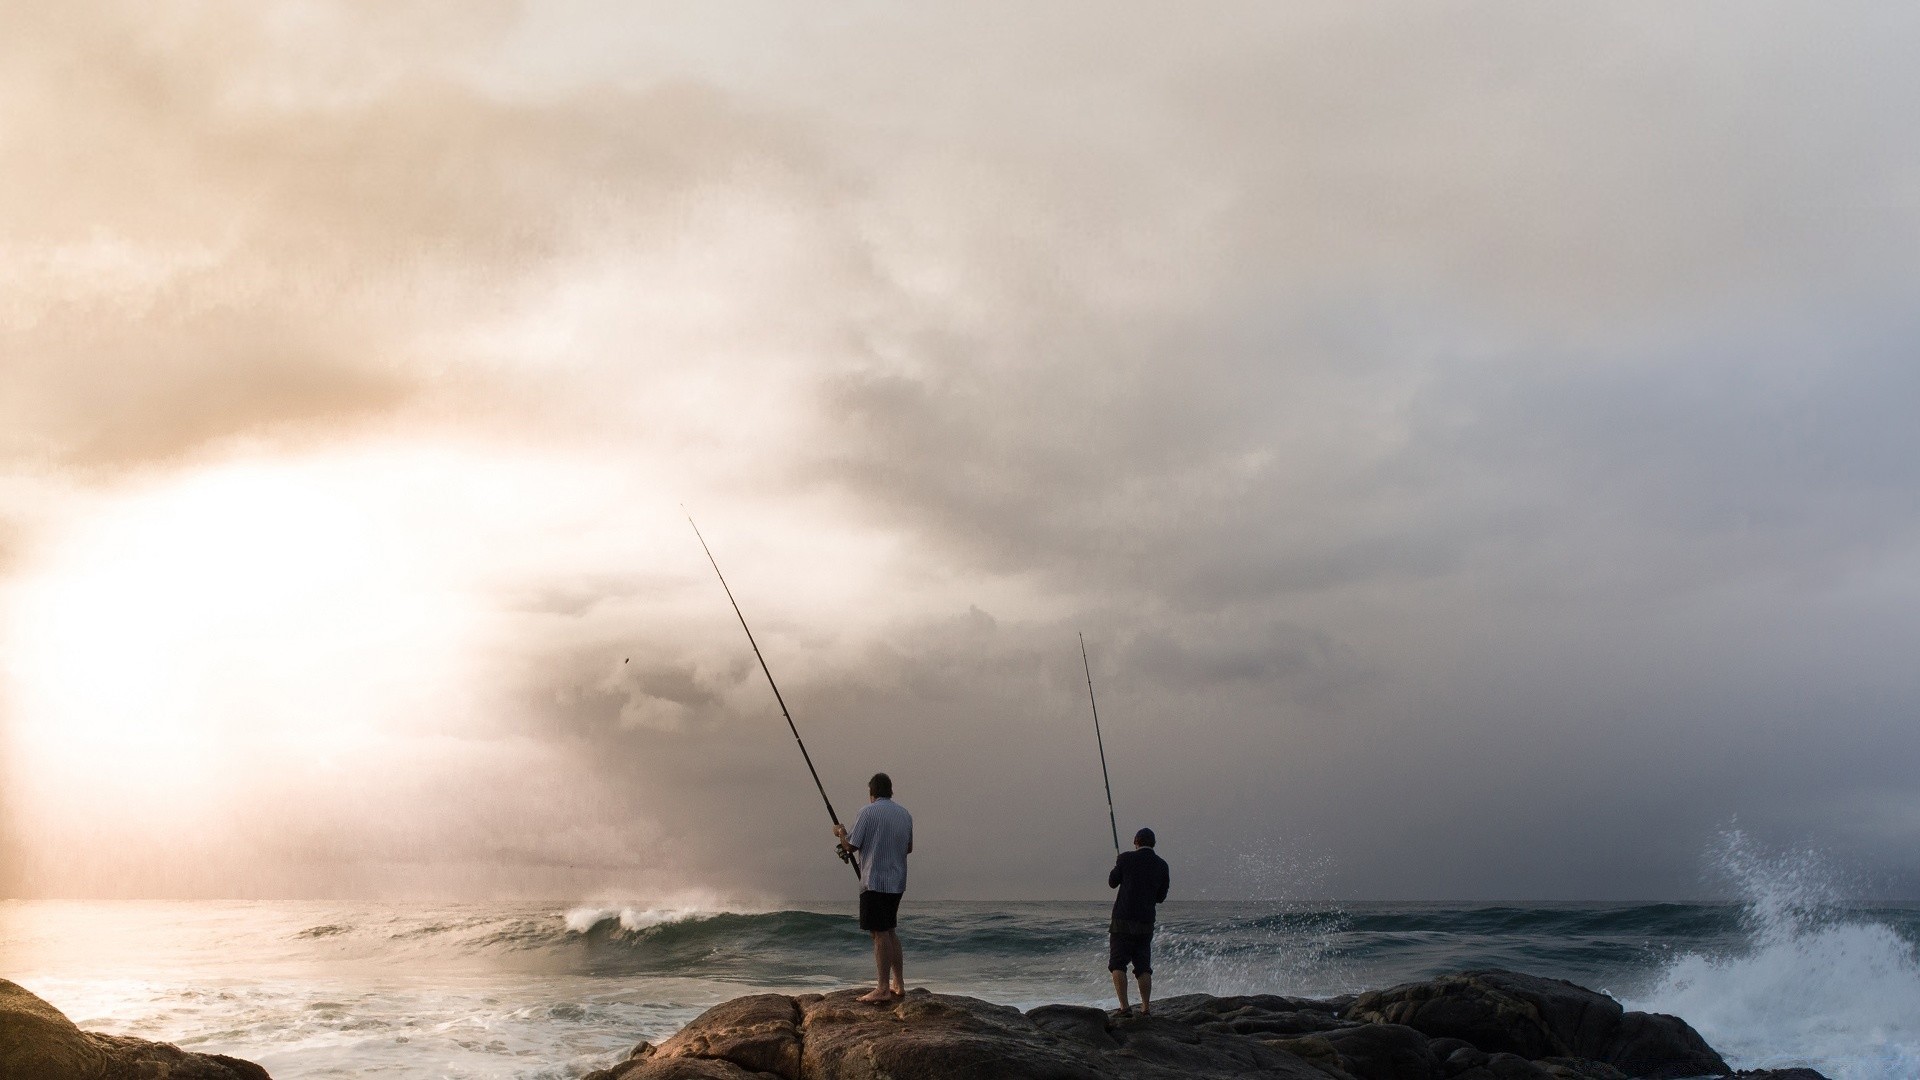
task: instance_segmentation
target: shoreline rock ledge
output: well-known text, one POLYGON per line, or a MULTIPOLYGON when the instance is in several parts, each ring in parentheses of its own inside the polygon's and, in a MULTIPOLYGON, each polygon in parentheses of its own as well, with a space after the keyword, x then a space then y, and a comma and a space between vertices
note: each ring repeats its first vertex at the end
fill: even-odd
MULTIPOLYGON (((1734 1073, 1686 1022, 1670 1016, 1625 1011, 1611 998, 1567 982, 1490 969, 1319 1001, 1270 995, 1172 997, 1156 1003, 1154 1016, 1121 1019, 1094 1007, 1055 1004, 1026 1011, 973 998, 916 991, 887 1007, 857 1003, 858 990, 794 996, 766 994, 737 998, 710 1009, 660 1046, 642 1042, 625 1062, 588 1075, 585 1080, 1218 1080, 1260 1077, 1294 1080, 1659 1080, 1719 1076, 1759 1080, 1827 1080, 1808 1068, 1734 1073)), ((272 1080, 257 1063, 136 1038, 82 1031, 56 1008, 14 983, 0 978, 0 1080, 272 1080)))
POLYGON ((17 984, 0 977, 0 1080, 272 1080, 258 1064, 222 1055, 188 1052, 172 1045, 137 1038, 82 1031, 59 1010, 17 984))
POLYGON ((1572 983, 1505 971, 1484 969, 1323 1001, 1267 995, 1235 996, 1186 995, 1155 1002, 1153 1016, 1122 1018, 1093 1007, 1055 1004, 1025 1011, 968 997, 914 990, 890 1006, 858 1003, 858 990, 803 995, 760 994, 734 999, 708 1010, 659 1046, 642 1042, 627 1059, 584 1080, 1237 1080, 1254 1077, 1305 1080, 1661 1080, 1730 1076, 1753 1080, 1826 1080, 1808 1068, 1735 1073, 1692 1027, 1677 1017, 1626 1011, 1611 998, 1572 983))

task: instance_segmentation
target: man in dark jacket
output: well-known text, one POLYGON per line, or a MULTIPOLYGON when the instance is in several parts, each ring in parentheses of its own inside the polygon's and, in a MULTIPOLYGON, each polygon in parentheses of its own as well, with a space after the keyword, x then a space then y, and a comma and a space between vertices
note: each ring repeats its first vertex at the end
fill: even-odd
POLYGON ((1169 865, 1154 852, 1155 836, 1150 828, 1142 828, 1135 834, 1133 850, 1119 855, 1109 875, 1109 887, 1118 889, 1111 920, 1109 969, 1120 1005, 1119 1015, 1132 1016, 1126 981, 1126 968, 1131 962, 1140 991, 1142 1016, 1150 1013, 1151 970, 1150 948, 1157 904, 1165 901, 1170 887, 1169 865))

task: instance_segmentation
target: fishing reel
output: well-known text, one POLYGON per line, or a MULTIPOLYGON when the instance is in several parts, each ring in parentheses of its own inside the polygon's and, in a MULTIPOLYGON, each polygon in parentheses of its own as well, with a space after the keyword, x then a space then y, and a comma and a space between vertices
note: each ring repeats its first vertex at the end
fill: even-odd
POLYGON ((836 844, 835 851, 841 862, 857 867, 855 860, 855 854, 853 850, 841 844, 836 844))

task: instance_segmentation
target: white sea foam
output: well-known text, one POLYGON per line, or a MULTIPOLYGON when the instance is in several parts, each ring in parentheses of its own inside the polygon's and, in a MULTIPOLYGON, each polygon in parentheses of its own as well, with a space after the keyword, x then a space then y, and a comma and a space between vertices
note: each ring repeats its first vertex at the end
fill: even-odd
POLYGON ((1342 910, 1312 898, 1322 896, 1334 860, 1308 846, 1271 844, 1255 850, 1224 853, 1228 871, 1219 891, 1270 909, 1257 925, 1229 918, 1214 925, 1181 923, 1163 927, 1157 948, 1167 962, 1171 977, 1198 991, 1216 994, 1284 993, 1300 996, 1330 996, 1354 989, 1354 975, 1340 957, 1339 946, 1349 922, 1342 910))
POLYGON ((616 923, 619 929, 628 933, 637 933, 654 927, 709 918, 726 912, 689 908, 622 908, 580 907, 565 912, 565 924, 569 933, 584 934, 605 923, 616 923))
POLYGON ((1765 853, 1740 832, 1725 836, 1717 864, 1744 895, 1748 939, 1744 948, 1726 955, 1685 954, 1672 961, 1644 998, 1628 1001, 1628 1007, 1683 1016, 1737 1068, 1815 1067, 1836 1080, 1912 1080, 1920 1075, 1920 955, 1913 944, 1888 925, 1847 906, 1832 871, 1820 857, 1808 852, 1765 853))
POLYGON ((684 889, 649 898, 645 903, 635 903, 625 899, 594 898, 599 901, 581 904, 564 912, 564 925, 570 934, 585 934, 604 924, 614 923, 620 931, 633 935, 660 926, 706 919, 728 914, 756 914, 770 910, 763 898, 727 894, 701 889, 684 889))

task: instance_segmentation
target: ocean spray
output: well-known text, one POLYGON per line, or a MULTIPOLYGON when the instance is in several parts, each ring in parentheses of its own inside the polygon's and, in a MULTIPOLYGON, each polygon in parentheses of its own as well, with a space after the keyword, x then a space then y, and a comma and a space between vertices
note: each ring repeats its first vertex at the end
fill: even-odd
POLYGON ((1743 897, 1744 943, 1726 953, 1688 952, 1673 958, 1644 996, 1626 1002, 1628 1007, 1683 1016, 1737 1068, 1778 1068, 1810 1064, 1837 1080, 1909 1080, 1920 1075, 1920 959, 1915 944, 1871 908, 1847 904, 1835 870, 1816 854, 1804 851, 1766 853, 1741 832, 1724 834, 1714 864, 1743 897))

